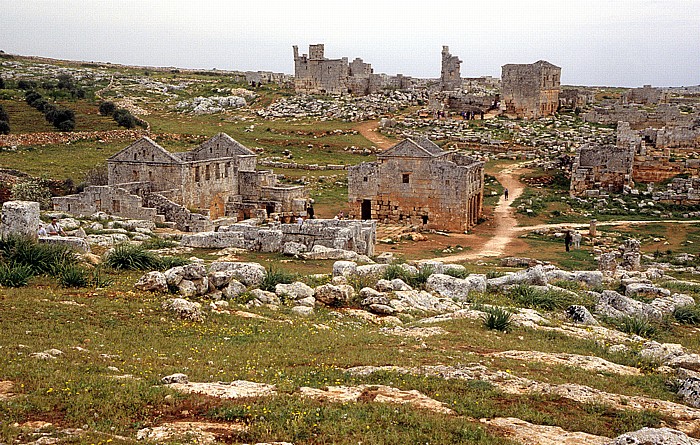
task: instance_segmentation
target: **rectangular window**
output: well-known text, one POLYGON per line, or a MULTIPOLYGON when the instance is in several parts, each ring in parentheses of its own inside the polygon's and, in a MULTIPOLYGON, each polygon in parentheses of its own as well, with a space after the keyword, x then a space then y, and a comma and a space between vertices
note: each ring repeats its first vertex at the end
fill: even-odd
POLYGON ((409 182, 410 174, 406 173, 402 174, 402 181, 404 184, 408 184, 409 182))
POLYGON ((205 167, 205 180, 209 181, 211 176, 210 175, 210 167, 211 166, 207 165, 205 167))
POLYGON ((199 182, 200 180, 200 170, 199 166, 196 166, 194 171, 195 175, 195 182, 199 182))
POLYGON ((363 182, 368 182, 368 177, 366 176, 363 177, 363 182))

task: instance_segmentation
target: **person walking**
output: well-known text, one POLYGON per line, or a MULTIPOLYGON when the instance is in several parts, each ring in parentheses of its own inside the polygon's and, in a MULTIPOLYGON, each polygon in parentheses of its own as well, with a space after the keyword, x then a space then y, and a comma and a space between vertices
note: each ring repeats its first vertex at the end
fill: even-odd
POLYGON ((572 238, 574 247, 576 250, 580 249, 580 243, 582 239, 582 235, 577 231, 575 231, 572 238))
POLYGON ((505 188, 504 191, 504 197, 506 201, 509 199, 509 192, 507 188, 505 188))
POLYGON ((572 241, 572 236, 570 231, 568 230, 567 229, 564 239, 566 252, 569 252, 572 241))

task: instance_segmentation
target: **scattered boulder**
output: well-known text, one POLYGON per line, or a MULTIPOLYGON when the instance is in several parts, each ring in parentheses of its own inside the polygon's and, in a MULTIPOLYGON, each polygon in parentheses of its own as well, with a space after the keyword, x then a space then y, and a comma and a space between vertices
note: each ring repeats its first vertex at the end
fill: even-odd
POLYGON ((173 313, 183 319, 193 321, 202 321, 204 318, 201 308, 201 303, 193 302, 180 298, 172 298, 165 301, 162 305, 163 309, 173 313))
POLYGON ((677 308, 695 304, 695 300, 690 295, 675 293, 670 296, 666 296, 657 298, 650 302, 650 305, 657 309, 664 314, 672 314, 677 308))
POLYGON ((439 274, 433 274, 428 277, 426 284, 427 289, 444 297, 463 301, 467 300, 470 292, 485 292, 487 280, 485 275, 473 274, 464 279, 456 278, 449 275, 439 274))
POLYGON ((209 272, 232 271, 232 277, 236 279, 247 286, 257 286, 261 284, 266 274, 265 268, 261 265, 257 263, 215 261, 210 265, 209 272))
POLYGON ((384 252, 380 254, 375 258, 375 262, 382 264, 389 264, 393 263, 394 259, 394 256, 392 252, 384 252))
POLYGON ((275 294, 280 297, 285 296, 293 300, 298 300, 310 297, 313 297, 314 293, 314 289, 313 289, 304 283, 300 282, 295 282, 290 284, 277 284, 275 288, 275 294))
POLYGON ((653 341, 648 341, 643 344, 641 349, 639 352, 639 356, 646 359, 656 361, 662 363, 666 363, 675 358, 683 356, 685 354, 685 350, 682 345, 678 344, 664 343, 663 344, 653 341))
POLYGON ((229 299, 233 299, 246 292, 247 287, 237 280, 232 279, 224 289, 222 290, 223 296, 229 299))
POLYGON ((590 325, 598 325, 598 323, 585 306, 577 305, 570 305, 566 310, 566 315, 568 319, 575 323, 590 325))
POLYGON ((628 284, 625 289, 625 295, 629 297, 646 297, 650 298, 659 297, 668 297, 672 294, 668 289, 660 288, 648 283, 637 282, 628 284))
POLYGON ((677 430, 669 428, 649 428, 645 427, 637 431, 623 434, 611 441, 608 445, 700 445, 700 440, 690 438, 685 434, 677 430))
POLYGON ((299 305, 301 306, 296 306, 291 309, 291 313, 298 316, 305 317, 311 316, 314 312, 314 311, 313 307, 305 306, 299 305))
POLYGON ((168 285, 165 274, 158 271, 154 271, 146 274, 141 277, 134 286, 138 290, 150 292, 168 292, 168 285))
POLYGON ((164 377, 161 379, 161 383, 165 384, 182 383, 187 383, 189 382, 188 377, 186 374, 180 373, 176 373, 164 377))
POLYGON ((286 242, 283 247, 283 254, 289 256, 295 256, 300 255, 307 252, 307 246, 303 244, 294 242, 286 242))
POLYGON ((313 293, 316 301, 327 306, 336 307, 345 305, 352 297, 354 292, 353 286, 345 285, 339 285, 328 284, 317 287, 313 293))
POLYGON ((487 282, 488 287, 497 288, 503 288, 512 285, 519 284, 542 285, 542 286, 547 285, 547 277, 543 267, 544 266, 538 265, 521 271, 510 273, 500 277, 488 279, 487 282))
POLYGON ((678 395, 685 404, 698 408, 700 408, 700 373, 682 368, 678 370, 678 375, 677 377, 679 385, 677 393, 678 395))
POLYGON ((646 317, 652 319, 661 319, 662 315, 660 311, 649 304, 638 301, 622 295, 617 292, 610 290, 604 290, 600 296, 595 307, 596 312, 609 317, 616 318, 627 316, 631 316, 646 317))
POLYGON ((251 296, 262 304, 267 305, 278 306, 282 303, 275 293, 267 291, 260 289, 254 289, 250 291, 251 296))
POLYGON ((333 268, 332 273, 333 277, 340 276, 345 276, 352 275, 356 273, 357 265, 354 261, 348 261, 340 260, 342 261, 337 261, 333 264, 333 268))

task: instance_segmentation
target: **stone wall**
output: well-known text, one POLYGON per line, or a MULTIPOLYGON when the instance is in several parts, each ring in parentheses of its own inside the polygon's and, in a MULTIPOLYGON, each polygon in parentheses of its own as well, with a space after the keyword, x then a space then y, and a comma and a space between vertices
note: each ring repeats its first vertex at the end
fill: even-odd
POLYGON ((387 154, 400 146, 411 140, 406 140, 379 156, 377 162, 362 163, 349 169, 348 176, 348 192, 351 218, 368 219, 419 226, 429 229, 456 231, 466 231, 474 226, 481 215, 483 199, 483 163, 468 157, 440 151, 430 156, 419 156, 419 152, 393 155, 387 154))
POLYGON ((633 187, 632 176, 632 170, 634 159, 634 150, 630 147, 620 147, 613 145, 600 146, 596 145, 588 145, 580 148, 577 153, 572 169, 570 191, 571 195, 592 195, 602 191, 620 193, 626 187, 633 187))
POLYGON ((514 116, 529 119, 552 115, 557 109, 559 105, 559 97, 561 68, 544 61, 539 61, 532 64, 507 64, 502 67, 502 100, 505 107, 505 112, 514 116))
POLYGON ((661 88, 655 88, 650 85, 644 85, 643 87, 631 89, 622 95, 621 99, 623 103, 634 103, 647 105, 652 104, 658 104, 667 100, 667 95, 661 88))
MULTIPOLYGON (((164 216, 165 220, 175 223, 178 230, 189 232, 199 232, 212 230, 214 226, 210 219, 203 215, 192 212, 185 207, 172 201, 160 194, 154 193, 147 194, 144 200, 145 204, 155 209, 158 214, 164 216)), ((142 219, 150 219, 148 218, 139 218, 142 219)))
POLYGON ((235 247, 253 251, 274 252, 282 252, 286 243, 296 243, 304 246, 309 251, 315 246, 321 246, 352 251, 366 255, 373 255, 376 238, 376 223, 372 221, 336 220, 308 219, 301 225, 295 223, 289 224, 272 224, 268 226, 256 226, 248 224, 236 224, 224 227, 220 227, 218 232, 206 232, 183 236, 181 245, 195 247, 218 248, 235 247))
POLYGON ((668 185, 666 190, 653 191, 653 199, 663 202, 688 205, 695 205, 700 204, 700 178, 674 178, 668 185))
POLYGON ((82 193, 60 197, 52 197, 53 209, 76 215, 83 215, 88 216, 98 212, 103 212, 127 218, 149 220, 156 220, 157 210, 144 204, 143 198, 132 193, 125 188, 112 186, 87 186, 82 193))
POLYGON ((442 91, 449 91, 460 90, 462 86, 462 82, 460 72, 460 65, 462 62, 458 57, 450 54, 448 46, 443 46, 441 55, 442 59, 440 85, 442 91))

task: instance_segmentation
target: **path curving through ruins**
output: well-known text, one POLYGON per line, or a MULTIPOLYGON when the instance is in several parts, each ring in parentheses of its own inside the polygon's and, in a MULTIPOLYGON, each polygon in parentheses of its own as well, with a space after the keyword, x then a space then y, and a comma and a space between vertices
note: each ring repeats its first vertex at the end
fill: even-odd
POLYGON ((379 125, 379 121, 364 121, 353 128, 359 132, 359 133, 371 142, 378 148, 382 150, 385 150, 393 146, 395 142, 381 134, 378 129, 379 125))
POLYGON ((524 190, 524 184, 518 180, 518 172, 524 167, 520 164, 514 164, 507 167, 494 175, 501 185, 509 190, 509 198, 507 201, 504 195, 501 195, 493 213, 493 220, 495 225, 492 237, 477 250, 469 251, 454 255, 434 258, 433 260, 437 260, 445 262, 459 262, 465 260, 503 256, 506 252, 509 245, 517 236, 515 210, 510 204, 519 197, 520 197, 524 190))

